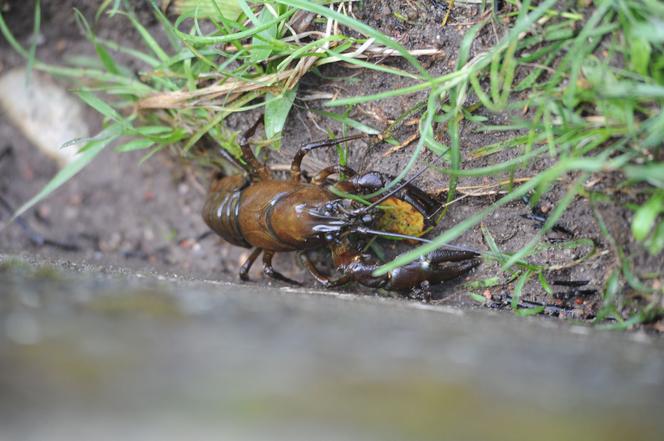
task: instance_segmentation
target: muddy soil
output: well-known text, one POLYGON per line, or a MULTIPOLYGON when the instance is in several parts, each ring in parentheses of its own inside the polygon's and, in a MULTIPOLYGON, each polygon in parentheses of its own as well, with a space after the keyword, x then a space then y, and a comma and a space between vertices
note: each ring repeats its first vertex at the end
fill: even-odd
MULTIPOLYGON (((24 216, 33 228, 49 238, 76 245, 76 251, 36 245, 16 223, 0 231, 0 252, 31 254, 137 268, 150 268, 197 278, 233 280, 247 251, 226 244, 214 236, 205 236, 207 229, 199 215, 207 185, 207 174, 165 153, 139 165, 141 154, 117 154, 108 150, 68 184, 24 216)), ((355 16, 412 48, 440 48, 442 55, 422 60, 434 75, 451 71, 456 61, 456 52, 463 35, 480 17, 479 5, 456 5, 445 28, 440 25, 447 9, 438 2, 414 2, 364 1, 354 9, 355 16)), ((585 200, 576 200, 561 220, 564 232, 553 232, 546 240, 589 238, 598 245, 594 257, 550 274, 549 282, 584 281, 583 290, 573 290, 563 285, 554 286, 554 296, 548 296, 537 282, 528 283, 522 294, 525 300, 553 305, 549 312, 580 318, 593 317, 606 276, 615 262, 600 234, 585 200)), ((0 115, 0 193, 16 207, 34 194, 56 173, 56 166, 37 152, 16 128, 0 115)), ((74 22, 72 8, 77 7, 92 23, 98 2, 93 0, 43 1, 42 35, 36 52, 41 60, 58 63, 73 55, 93 55, 93 49, 83 40, 74 22)), ((404 80, 390 76, 332 66, 323 71, 325 79, 311 75, 302 80, 299 95, 320 91, 347 96, 374 93, 405 85, 404 80)), ((339 125, 316 114, 321 103, 297 101, 286 125, 282 151, 271 156, 270 164, 286 164, 297 146, 326 136, 326 130, 340 131, 339 125)), ((517 202, 501 208, 483 222, 504 252, 517 251, 538 233, 539 223, 526 218, 532 211, 525 203, 517 202)), ((360 170, 375 169, 396 175, 409 159, 413 146, 385 158, 386 145, 369 149, 362 141, 352 146, 349 165, 360 170)), ((425 96, 414 95, 359 106, 350 116, 379 129, 425 96)), ((4 2, 4 16, 23 44, 28 44, 32 25, 32 6, 21 1, 4 2)), ((467 197, 452 205, 436 231, 447 229, 495 200, 495 194, 481 197, 467 197)), ((122 17, 104 18, 96 25, 99 35, 141 48, 140 38, 122 17)), ((617 205, 601 207, 612 232, 625 247, 630 247, 629 214, 617 205)), ((435 303, 469 306, 475 305, 459 282, 434 288, 435 303)), ((590 251, 584 247, 576 249, 551 249, 536 256, 535 261, 560 264, 561 268, 590 251)), ((497 141, 494 134, 476 133, 462 122, 461 139, 465 157, 477 147, 497 141)), ((288 276, 315 285, 289 253, 276 257, 275 267, 288 276)), ((447 179, 429 171, 416 181, 418 186, 444 199, 447 179)), ((1 72, 24 63, 3 40, 0 44, 0 68, 1 72)), ((544 197, 543 210, 553 208, 575 177, 570 176, 544 197)), ((484 166, 508 159, 519 153, 506 151, 477 160, 463 160, 466 168, 484 166)), ((478 226, 455 242, 478 249, 486 249, 478 226)), ((513 285, 507 284, 484 291, 498 308, 512 291, 513 285)), ((497 265, 486 262, 462 280, 480 280, 497 274, 497 265)), ((503 33, 498 25, 480 37, 472 51, 479 52, 503 33)), ((304 162, 307 169, 316 170, 333 160, 332 154, 320 152, 304 162)), ((242 114, 231 118, 228 126, 239 131, 247 127, 257 116, 242 114)), ((549 166, 547 160, 537 160, 526 170, 517 171, 515 178, 526 178, 549 166)), ((637 262, 644 271, 660 271, 662 259, 648 259, 645 255, 637 262)), ((507 177, 497 176, 490 179, 462 178, 459 185, 491 184, 507 177)), ((139 15, 154 35, 161 35, 158 26, 146 9, 139 15)), ((255 283, 268 284, 257 264, 250 275, 255 283)), ((395 135, 402 140, 411 135, 415 127, 403 126, 395 135)), ((345 290, 373 295, 392 295, 351 286, 345 290)), ((88 122, 94 132, 100 128, 100 119, 90 113, 88 122)), ((496 122, 505 122, 506 115, 485 115, 496 122)), ((406 63, 392 59, 391 64, 407 69, 406 63)))

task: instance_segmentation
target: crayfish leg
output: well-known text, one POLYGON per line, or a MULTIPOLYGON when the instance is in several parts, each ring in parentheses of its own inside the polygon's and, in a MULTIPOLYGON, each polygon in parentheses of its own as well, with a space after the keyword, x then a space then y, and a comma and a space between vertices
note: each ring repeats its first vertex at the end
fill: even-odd
POLYGON ((305 144, 300 147, 296 153, 291 164, 291 180, 296 183, 300 182, 301 176, 301 164, 304 156, 313 150, 321 148, 334 146, 348 141, 363 138, 364 138, 368 135, 362 134, 356 134, 358 135, 353 135, 342 138, 334 139, 328 139, 305 144))
POLYGON ((257 128, 263 118, 262 114, 251 127, 239 137, 238 142, 242 152, 243 158, 247 161, 249 172, 253 180, 266 180, 270 178, 270 173, 268 169, 265 165, 260 163, 254 154, 249 143, 249 139, 254 135, 257 128))
POLYGON ((283 282, 299 286, 303 285, 302 284, 285 276, 274 269, 272 265, 272 259, 274 255, 274 251, 264 251, 263 256, 263 262, 264 266, 263 268, 263 272, 267 277, 283 282))
POLYGON ((259 256, 263 250, 260 248, 254 248, 248 257, 245 261, 240 268, 239 274, 239 278, 243 281, 249 281, 248 273, 253 264, 259 256))
POLYGON ((316 280, 322 285, 327 288, 329 288, 343 285, 350 282, 352 278, 351 274, 347 274, 333 280, 331 277, 320 272, 310 258, 305 252, 301 252, 299 256, 303 265, 316 280))
POLYGON ((352 168, 346 166, 340 165, 334 165, 325 168, 319 171, 317 175, 312 178, 311 183, 315 185, 321 185, 325 184, 326 179, 331 175, 338 174, 342 174, 342 173, 348 177, 351 177, 357 174, 352 168))

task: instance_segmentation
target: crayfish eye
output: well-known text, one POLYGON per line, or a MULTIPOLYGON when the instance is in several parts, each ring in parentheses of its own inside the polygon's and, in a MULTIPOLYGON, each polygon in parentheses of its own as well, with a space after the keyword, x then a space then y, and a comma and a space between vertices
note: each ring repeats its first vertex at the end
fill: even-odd
POLYGON ((361 222, 366 225, 369 225, 373 223, 373 216, 366 214, 361 218, 361 222))
POLYGON ((334 235, 330 233, 329 233, 325 235, 325 240, 329 242, 332 242, 334 239, 334 235))

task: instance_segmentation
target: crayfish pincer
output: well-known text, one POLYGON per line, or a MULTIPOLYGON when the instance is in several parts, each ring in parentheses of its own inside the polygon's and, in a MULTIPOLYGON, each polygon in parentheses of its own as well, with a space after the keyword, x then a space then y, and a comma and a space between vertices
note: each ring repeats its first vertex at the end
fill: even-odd
POLYGON ((271 260, 276 252, 297 251, 304 266, 318 282, 328 287, 354 282, 367 286, 397 291, 409 291, 455 278, 467 272, 479 264, 478 254, 470 250, 439 250, 381 276, 374 276, 373 272, 380 264, 376 258, 361 251, 365 237, 382 236, 421 240, 398 229, 384 227, 385 205, 404 206, 429 224, 439 204, 426 193, 412 184, 412 179, 398 185, 381 196, 370 198, 371 194, 383 189, 394 178, 375 171, 359 174, 349 167, 334 164, 321 170, 314 176, 305 179, 301 171, 301 164, 305 155, 315 149, 322 148, 365 137, 358 135, 306 144, 296 152, 290 168, 290 178, 286 180, 275 179, 265 164, 261 164, 254 155, 248 142, 258 126, 259 120, 238 140, 245 163, 225 155, 234 165, 243 170, 243 174, 224 177, 213 181, 202 212, 203 219, 212 230, 231 244, 253 249, 241 267, 239 277, 247 281, 250 268, 262 252, 265 276, 285 282, 299 284, 274 270, 271 260), (333 278, 321 272, 306 253, 311 250, 326 247, 331 251, 333 267, 341 274, 333 278), (364 205, 352 198, 339 196, 335 194, 367 195, 368 203, 364 205), (330 177, 343 175, 346 179, 333 181, 330 177))

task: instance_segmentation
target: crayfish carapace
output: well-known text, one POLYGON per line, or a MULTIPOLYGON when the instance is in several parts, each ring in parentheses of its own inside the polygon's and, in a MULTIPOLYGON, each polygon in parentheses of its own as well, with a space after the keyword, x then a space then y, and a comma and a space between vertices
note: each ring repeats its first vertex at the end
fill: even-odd
POLYGON ((379 197, 374 197, 369 205, 363 205, 352 199, 334 195, 339 193, 370 194, 382 189, 393 179, 389 176, 375 171, 359 174, 349 167, 337 165, 327 167, 305 182, 300 166, 305 155, 315 149, 332 146, 366 136, 358 135, 306 144, 297 151, 290 167, 290 180, 278 180, 272 177, 270 170, 256 159, 247 141, 254 133, 260 119, 239 140, 245 164, 235 161, 247 174, 223 177, 213 182, 202 212, 203 219, 211 229, 231 244, 253 249, 241 268, 239 275, 242 280, 247 280, 249 269, 257 258, 263 253, 264 274, 271 278, 290 283, 299 284, 276 271, 271 265, 274 252, 298 251, 303 264, 316 280, 327 287, 356 282, 366 286, 398 291, 408 291, 459 277, 479 264, 478 253, 468 250, 438 250, 382 276, 372 274, 379 265, 378 259, 361 251, 350 238, 362 235, 379 235, 418 239, 399 232, 377 230, 382 212, 380 204, 391 199, 398 204, 408 204, 430 223, 430 214, 440 205, 423 191, 411 184, 412 179, 379 197), (341 275, 333 278, 319 271, 309 257, 306 251, 327 246, 331 252, 333 265, 341 275), (331 184, 329 176, 343 174, 347 180, 331 184), (332 184, 338 191, 331 191, 332 184))

